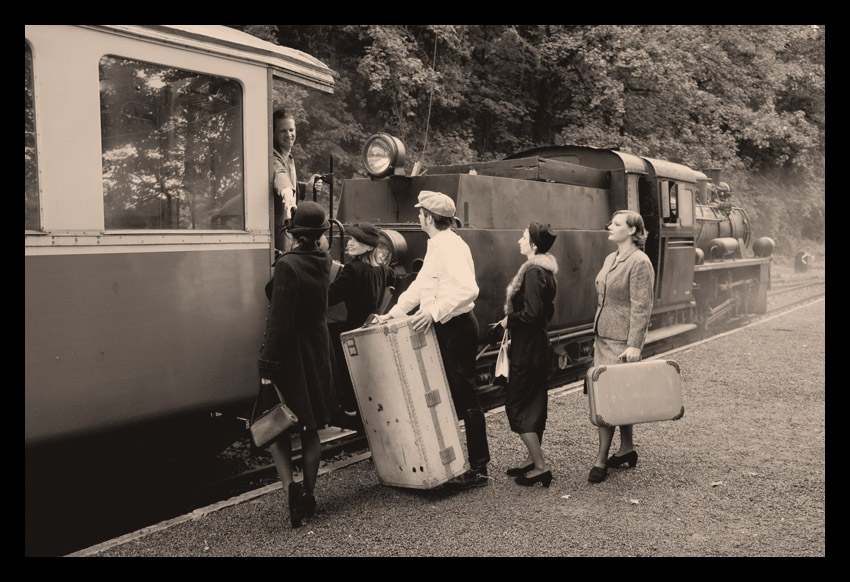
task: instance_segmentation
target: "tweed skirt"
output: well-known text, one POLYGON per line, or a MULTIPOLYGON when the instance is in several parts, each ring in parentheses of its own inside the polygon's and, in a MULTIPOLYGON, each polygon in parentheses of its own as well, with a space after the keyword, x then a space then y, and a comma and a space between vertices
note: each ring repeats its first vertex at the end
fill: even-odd
POLYGON ((594 366, 618 364, 623 362, 618 359, 620 355, 625 351, 628 346, 626 341, 621 341, 604 338, 596 335, 594 345, 594 355, 593 364, 594 366))

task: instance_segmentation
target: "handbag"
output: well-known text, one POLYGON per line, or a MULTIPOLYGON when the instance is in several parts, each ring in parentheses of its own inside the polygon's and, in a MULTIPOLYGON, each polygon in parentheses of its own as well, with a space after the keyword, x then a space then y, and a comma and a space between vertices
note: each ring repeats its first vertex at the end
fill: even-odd
POLYGON ((502 378, 504 382, 509 381, 509 370, 510 366, 508 350, 510 342, 509 335, 509 330, 505 329, 501 342, 495 366, 495 378, 498 380, 502 378))
MULTIPOLYGON (((272 384, 281 402, 258 415, 256 415, 260 397, 259 392, 250 419, 250 430, 252 438, 256 447, 263 448, 285 431, 298 422, 298 418, 286 405, 282 395, 277 386, 272 384)), ((260 389, 262 390, 262 383, 260 389)))

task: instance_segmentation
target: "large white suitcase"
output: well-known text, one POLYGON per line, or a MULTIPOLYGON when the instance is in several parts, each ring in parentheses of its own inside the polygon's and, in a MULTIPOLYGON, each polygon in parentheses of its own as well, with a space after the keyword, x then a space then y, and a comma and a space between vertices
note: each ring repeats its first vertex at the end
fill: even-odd
POLYGON ((433 326, 425 333, 413 332, 410 326, 411 316, 371 325, 342 333, 340 337, 375 466, 381 483, 385 485, 423 489, 434 488, 465 472, 469 467, 465 451, 461 444, 457 418, 433 326))

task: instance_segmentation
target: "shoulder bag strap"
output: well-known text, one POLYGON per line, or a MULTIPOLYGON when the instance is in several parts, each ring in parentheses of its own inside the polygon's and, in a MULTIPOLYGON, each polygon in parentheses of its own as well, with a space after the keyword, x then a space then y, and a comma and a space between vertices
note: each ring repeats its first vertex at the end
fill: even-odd
MULTIPOLYGON (((250 422, 252 423, 256 417, 256 415, 260 397, 260 392, 266 385, 260 383, 260 390, 255 401, 250 418, 250 422)), ((285 401, 280 391, 274 382, 272 382, 272 386, 277 394, 280 400, 281 404, 286 405, 285 401)))

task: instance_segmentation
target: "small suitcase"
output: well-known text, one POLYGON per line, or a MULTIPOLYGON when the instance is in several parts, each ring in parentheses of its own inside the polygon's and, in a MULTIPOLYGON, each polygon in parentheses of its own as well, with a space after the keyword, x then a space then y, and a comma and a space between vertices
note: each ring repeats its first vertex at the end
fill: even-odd
POLYGON ((684 410, 681 389, 679 364, 671 360, 649 360, 640 362, 592 367, 587 371, 585 383, 590 409, 590 420, 594 425, 608 427, 669 420, 679 420, 684 414, 684 410))
POLYGON ((469 467, 458 429, 458 420, 447 381, 433 325, 424 333, 413 332, 409 324, 411 316, 365 326, 342 334, 340 338, 375 466, 380 482, 385 485, 423 489, 434 488, 464 473, 469 467))

